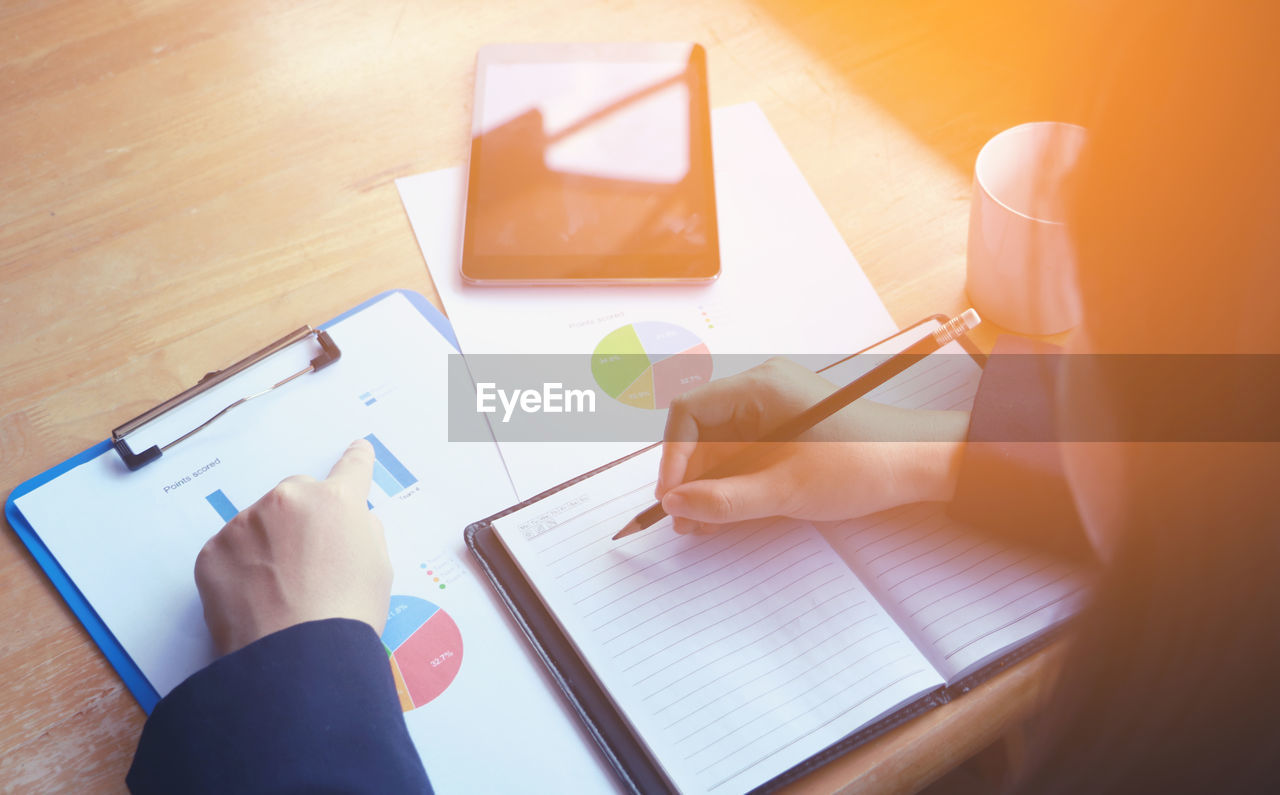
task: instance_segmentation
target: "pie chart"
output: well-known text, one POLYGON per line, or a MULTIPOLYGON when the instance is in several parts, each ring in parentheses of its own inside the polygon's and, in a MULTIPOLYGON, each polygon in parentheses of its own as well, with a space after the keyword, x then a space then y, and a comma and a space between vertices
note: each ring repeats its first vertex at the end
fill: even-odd
POLYGON ((712 373, 712 359, 705 343, 689 330, 676 324, 659 321, 639 321, 619 328, 606 335, 597 345, 591 359, 592 374, 596 382, 604 392, 624 404, 643 409, 666 409, 679 394, 709 381, 712 373))
POLYGON ((406 712, 423 706, 441 695, 452 682, 460 670, 463 648, 461 633, 456 623, 445 611, 429 601, 411 596, 392 595, 386 627, 381 638, 390 661, 402 709, 406 712))

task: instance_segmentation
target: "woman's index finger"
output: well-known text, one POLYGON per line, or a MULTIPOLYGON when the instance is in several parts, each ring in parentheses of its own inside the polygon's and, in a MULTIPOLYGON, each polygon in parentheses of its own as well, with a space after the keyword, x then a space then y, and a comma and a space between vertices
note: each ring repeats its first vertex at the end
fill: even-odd
POLYGON ((326 480, 339 486, 342 490, 362 496, 367 494, 372 478, 375 459, 374 449, 368 440, 361 438, 353 442, 331 469, 326 480))

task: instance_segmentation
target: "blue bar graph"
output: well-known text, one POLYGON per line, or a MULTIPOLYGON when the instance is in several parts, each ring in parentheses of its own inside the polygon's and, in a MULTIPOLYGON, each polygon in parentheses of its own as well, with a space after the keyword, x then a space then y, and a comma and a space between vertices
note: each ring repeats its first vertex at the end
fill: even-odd
POLYGON ((365 437, 373 446, 375 453, 375 461, 373 477, 380 489, 389 496, 393 496, 417 482, 417 478, 382 444, 375 434, 370 434, 365 437))
POLYGON ((225 522, 231 521, 237 515, 238 510, 225 494, 220 489, 206 496, 207 501, 225 522))
POLYGON ((373 480, 382 490, 387 496, 393 496, 403 490, 403 486, 391 475, 381 462, 376 460, 373 469, 373 480))

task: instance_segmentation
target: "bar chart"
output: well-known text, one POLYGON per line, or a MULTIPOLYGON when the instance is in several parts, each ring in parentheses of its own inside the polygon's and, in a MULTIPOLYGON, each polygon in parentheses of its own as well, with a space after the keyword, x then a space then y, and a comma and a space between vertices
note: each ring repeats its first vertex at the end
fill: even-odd
MULTIPOLYGON (((375 461, 373 471, 373 481, 379 491, 387 498, 395 497, 418 482, 416 477, 409 470, 387 447, 375 434, 371 433, 363 437, 371 443, 375 453, 375 461)), ((375 495, 370 496, 371 507, 376 507, 375 495)))
MULTIPOLYGON (((418 483, 418 479, 390 450, 375 434, 371 433, 363 437, 369 441, 375 452, 371 492, 366 506, 372 511, 381 501, 401 495, 408 489, 418 483)), ((225 524, 238 514, 239 509, 221 488, 203 497, 205 501, 225 524)))
POLYGON ((224 523, 228 522, 237 515, 238 509, 224 493, 220 488, 204 498, 218 514, 224 523))

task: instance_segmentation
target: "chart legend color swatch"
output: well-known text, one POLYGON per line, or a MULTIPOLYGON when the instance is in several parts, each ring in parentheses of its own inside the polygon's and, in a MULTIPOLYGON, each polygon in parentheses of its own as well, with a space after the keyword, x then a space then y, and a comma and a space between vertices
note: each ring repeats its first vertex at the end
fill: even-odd
POLYGON ((406 712, 423 706, 441 695, 459 673, 463 655, 463 643, 459 627, 446 612, 431 602, 411 596, 392 595, 386 627, 381 637, 390 661, 402 709, 406 712))
POLYGON ((647 409, 666 409, 678 394, 710 381, 713 367, 709 349, 696 335, 679 325, 658 321, 641 321, 618 328, 603 338, 593 352, 591 364, 593 376, 603 392, 627 405, 647 409))

